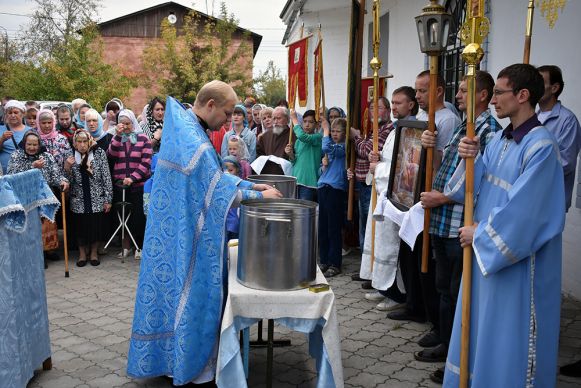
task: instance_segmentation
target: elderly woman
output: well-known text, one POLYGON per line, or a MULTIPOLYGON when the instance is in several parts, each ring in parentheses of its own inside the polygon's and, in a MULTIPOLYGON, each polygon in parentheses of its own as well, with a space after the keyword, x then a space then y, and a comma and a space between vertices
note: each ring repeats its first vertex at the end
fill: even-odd
POLYGON ((145 112, 144 122, 141 126, 143 131, 148 137, 152 144, 153 152, 158 153, 161 144, 161 140, 163 125, 163 121, 165 109, 165 102, 157 97, 154 97, 147 106, 145 112))
POLYGON ((274 109, 270 107, 264 107, 260 112, 261 129, 262 129, 261 133, 257 136, 259 137, 266 132, 272 130, 273 126, 273 120, 272 118, 274 109))
POLYGON ((31 129, 33 129, 23 124, 23 120, 25 112, 25 108, 24 104, 16 100, 9 100, 4 107, 4 119, 5 125, 0 127, 0 163, 5 173, 7 170, 9 161, 12 153, 18 149, 18 145, 22 140, 26 132, 31 129))
POLYGON ((72 156, 72 149, 70 144, 66 137, 58 133, 56 129, 56 119, 52 111, 47 109, 45 109, 38 112, 36 125, 37 131, 48 153, 52 155, 61 169, 64 168, 64 161, 70 156, 72 156))
POLYGON ((69 185, 68 181, 52 155, 47 152, 41 141, 40 136, 34 130, 30 130, 25 133, 19 145, 19 149, 12 153, 8 166, 7 173, 12 174, 23 172, 35 168, 37 168, 41 170, 46 181, 51 188, 56 188, 60 187, 63 192, 67 190, 69 185))
POLYGON ((70 179, 71 188, 70 195, 70 201, 72 213, 72 224, 77 233, 77 237, 79 249, 79 257, 76 264, 80 267, 86 266, 88 255, 90 264, 97 267, 100 263, 98 256, 99 243, 105 240, 106 222, 104 214, 110 211, 113 192, 111 179, 106 154, 96 143, 88 131, 80 129, 73 136, 74 156, 70 156, 65 163, 65 170, 70 179))
MULTIPOLYGON (((136 133, 136 129, 140 127, 133 112, 129 110, 121 110, 118 115, 117 133, 111 141, 107 154, 114 161, 113 174, 116 187, 114 192, 116 199, 121 197, 121 190, 126 190, 125 201, 132 203, 132 211, 128 225, 138 246, 142 246, 145 228, 145 217, 143 211, 143 186, 150 175, 152 152, 152 147, 148 137, 142 133, 136 133)), ((131 253, 131 242, 127 234, 123 243, 123 250, 117 257, 128 257, 131 253)), ((140 258, 136 252, 136 259, 140 258)))
POLYGON ((91 135, 93 139, 99 147, 105 151, 107 151, 110 143, 113 136, 105 131, 102 116, 94 109, 90 109, 83 115, 85 116, 84 127, 91 135))

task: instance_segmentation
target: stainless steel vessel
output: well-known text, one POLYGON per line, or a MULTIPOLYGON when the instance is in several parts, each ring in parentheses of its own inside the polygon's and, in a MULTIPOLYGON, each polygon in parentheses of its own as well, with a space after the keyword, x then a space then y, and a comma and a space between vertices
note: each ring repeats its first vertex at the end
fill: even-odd
POLYGON ((265 174, 261 175, 251 175, 247 177, 247 180, 254 183, 267 184, 277 189, 282 193, 284 198, 296 198, 296 178, 291 176, 279 175, 274 175, 265 174))
POLYGON ((246 200, 241 202, 237 274, 239 281, 247 287, 264 290, 291 290, 305 288, 316 279, 317 223, 317 204, 311 201, 288 199, 265 199, 261 200, 246 200))

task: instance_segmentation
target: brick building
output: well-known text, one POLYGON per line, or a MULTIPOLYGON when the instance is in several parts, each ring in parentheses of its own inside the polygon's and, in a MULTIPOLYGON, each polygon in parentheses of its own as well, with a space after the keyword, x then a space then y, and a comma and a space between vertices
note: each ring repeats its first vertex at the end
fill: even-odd
MULTIPOLYGON (((161 22, 172 15, 179 36, 182 27, 184 18, 192 9, 174 2, 167 2, 98 24, 98 28, 103 41, 104 55, 105 62, 118 65, 126 72, 132 74, 141 74, 144 68, 143 57, 144 49, 160 38, 161 28, 161 22)), ((139 114, 150 97, 156 94, 157 87, 153 84, 150 88, 139 86, 133 90, 129 97, 123 100, 124 104, 139 114)), ((240 45, 241 39, 247 39, 253 48, 253 57, 247 59, 252 61, 259 47, 262 36, 241 28, 237 28, 230 45, 234 49, 240 45)), ((201 22, 216 20, 212 16, 196 11, 201 17, 201 22)), ((250 69, 249 76, 253 76, 250 69)))

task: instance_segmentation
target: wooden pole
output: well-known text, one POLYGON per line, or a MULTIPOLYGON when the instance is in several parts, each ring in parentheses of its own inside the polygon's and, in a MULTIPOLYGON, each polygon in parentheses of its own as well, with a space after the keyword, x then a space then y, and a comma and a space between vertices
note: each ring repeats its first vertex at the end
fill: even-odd
MULTIPOLYGON (((379 98, 379 70, 382 64, 379 58, 380 36, 379 13, 379 0, 373 0, 373 48, 374 56, 369 64, 373 70, 373 113, 373 152, 378 154, 379 120, 378 104, 379 98)), ((370 271, 373 272, 375 253, 375 232, 376 226, 375 221, 372 216, 371 231, 371 246, 370 267, 370 271)), ((373 215, 377 202, 377 197, 375 179, 372 180, 371 203, 371 207, 369 210, 373 215)))
MULTIPOLYGON (((488 20, 484 15, 484 0, 470 0, 467 16, 467 20, 462 27, 462 40, 465 45, 462 56, 468 67, 466 78, 467 89, 466 114, 466 136, 473 139, 475 135, 476 74, 477 67, 484 55, 484 51, 481 46, 483 39, 488 32, 488 20)), ((468 388, 470 379, 470 341, 472 273, 472 246, 468 245, 463 248, 462 296, 461 313, 460 375, 459 388, 468 388)), ((473 226, 474 196, 474 158, 465 159, 466 172, 465 177, 464 221, 464 226, 473 226)))
MULTIPOLYGON (((353 11, 358 10, 358 15, 352 15, 350 48, 348 78, 348 123, 349 127, 359 128, 360 124, 361 72, 362 62, 363 35, 365 11, 365 0, 352 0, 352 7, 353 11)), ((348 221, 353 221, 353 216, 355 177, 349 181, 347 217, 348 221)), ((346 147, 348 154, 348 166, 354 174, 355 170, 356 153, 354 145, 349 140, 349 135, 347 132, 346 147)))
POLYGON ((63 238, 64 250, 65 272, 65 277, 69 277, 68 253, 67 227, 66 218, 66 203, 65 192, 61 190, 61 199, 62 207, 61 207, 63 227, 63 238))
MULTIPOLYGON (((438 79, 438 55, 429 55, 429 64, 430 78, 429 95, 428 130, 433 133, 435 130, 435 108, 437 95, 438 79)), ((426 274, 428 271, 429 239, 429 229, 431 212, 429 208, 425 208, 424 211, 424 224, 422 238, 422 249, 421 272, 426 274)), ((434 149, 430 147, 426 149, 426 162, 425 191, 428 192, 432 190, 434 149)))
POLYGON ((530 59, 531 41, 533 24, 534 10, 534 0, 529 0, 528 4, 528 8, 526 24, 525 37, 524 52, 523 59, 523 63, 528 64, 530 63, 530 59))

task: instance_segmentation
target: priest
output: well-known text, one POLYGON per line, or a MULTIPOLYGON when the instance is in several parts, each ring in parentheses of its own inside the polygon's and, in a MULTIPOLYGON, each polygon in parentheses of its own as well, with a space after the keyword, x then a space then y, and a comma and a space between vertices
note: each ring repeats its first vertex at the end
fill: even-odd
POLYGON ((233 112, 238 97, 230 86, 220 81, 211 81, 199 90, 192 110, 187 110, 173 98, 168 97, 164 120, 163 145, 160 150, 151 193, 141 266, 136 296, 135 312, 128 357, 128 375, 136 377, 172 376, 175 385, 182 385, 189 382, 204 383, 214 379, 222 310, 227 293, 226 285, 227 277, 225 231, 225 220, 228 209, 246 198, 279 198, 282 194, 270 186, 250 183, 223 172, 220 159, 205 132, 218 130, 233 112))

